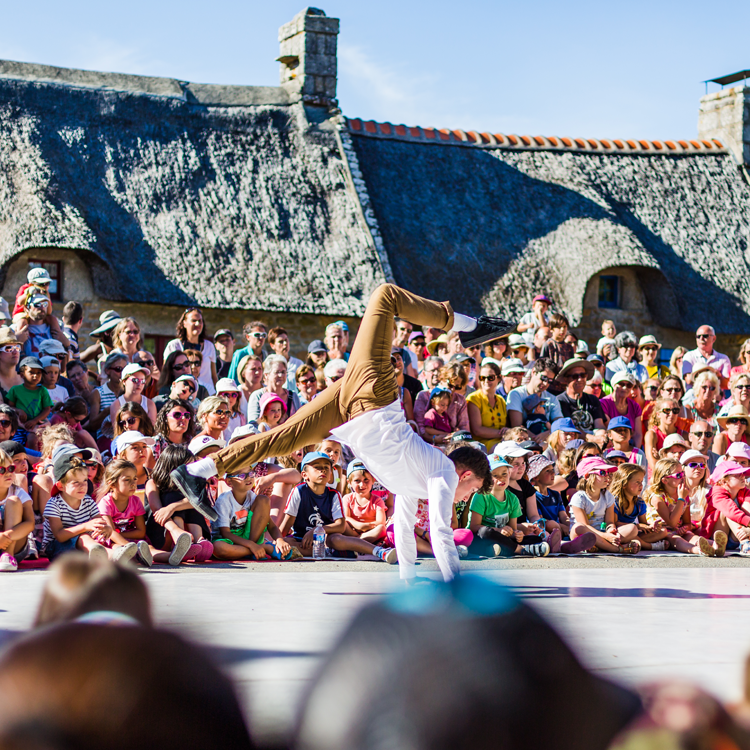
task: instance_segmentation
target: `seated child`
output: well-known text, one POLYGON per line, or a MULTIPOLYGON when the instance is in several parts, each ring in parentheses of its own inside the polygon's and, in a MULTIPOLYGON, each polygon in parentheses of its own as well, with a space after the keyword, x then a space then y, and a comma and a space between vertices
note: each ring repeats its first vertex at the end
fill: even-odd
POLYGON ((60 365, 57 357, 45 356, 40 359, 43 366, 42 384, 47 390, 54 405, 55 404, 61 403, 68 399, 69 395, 68 391, 63 386, 58 385, 58 381, 60 373, 60 365))
POLYGON ((6 397, 6 401, 21 412, 20 416, 24 429, 31 432, 49 416, 53 403, 48 391, 41 383, 43 372, 43 365, 37 357, 29 356, 21 360, 18 368, 20 375, 24 382, 9 389, 6 397))
POLYGON ((588 532, 595 534, 595 546, 600 550, 625 554, 636 554, 640 549, 640 545, 632 542, 622 546, 622 538, 615 523, 615 497, 608 491, 611 475, 617 468, 597 456, 589 456, 578 463, 576 471, 579 478, 576 492, 571 499, 570 506, 572 513, 570 536, 572 540, 588 532))
POLYGON ((357 536, 376 545, 384 538, 386 533, 386 510, 385 499, 389 493, 385 491, 377 491, 373 489, 374 479, 362 461, 356 459, 347 466, 347 478, 348 484, 352 491, 342 498, 342 505, 347 523, 346 535, 357 536))
POLYGON ((656 529, 647 522, 647 506, 640 496, 646 471, 644 467, 625 462, 619 465, 610 483, 610 490, 615 499, 615 524, 624 542, 636 540, 642 548, 658 551, 670 549, 667 530, 663 528, 656 529))
POLYGON ((258 432, 265 432, 279 425, 286 414, 287 408, 286 404, 283 399, 276 394, 272 393, 264 393, 260 400, 259 406, 260 412, 260 416, 257 422, 258 432))
POLYGON ((344 473, 341 466, 342 451, 342 447, 341 443, 330 437, 318 444, 314 451, 322 452, 330 457, 333 465, 332 467, 333 475, 328 487, 339 492, 340 494, 344 491, 346 482, 344 473))
POLYGON ((721 540, 717 538, 717 533, 721 532, 740 545, 740 554, 750 557, 750 494, 746 482, 750 469, 741 465, 733 460, 719 462, 709 478, 713 486, 709 493, 705 511, 698 534, 714 541, 714 549, 721 540))
POLYGON ((302 553, 282 538, 278 528, 270 516, 270 506, 269 499, 252 491, 254 476, 251 470, 226 475, 225 479, 231 489, 219 495, 214 506, 218 516, 217 521, 212 524, 214 558, 222 560, 238 560, 250 557, 257 559, 264 559, 268 556, 277 560, 302 558, 302 553), (270 544, 265 541, 266 529, 274 541, 270 544))
MULTIPOLYGON (((565 509, 565 505, 561 493, 551 488, 556 479, 553 462, 549 458, 543 455, 535 455, 528 458, 527 478, 535 486, 537 511, 545 522, 545 530, 553 536, 556 529, 563 538, 569 536, 570 528, 570 519, 565 509)), ((587 532, 568 542, 561 542, 558 549, 551 545, 553 552, 559 551, 566 554, 574 554, 586 551, 594 546, 596 540, 594 534, 587 532)))
POLYGON ((112 529, 112 533, 103 545, 113 550, 112 559, 123 563, 137 555, 139 560, 148 567, 152 567, 153 559, 152 552, 146 539, 145 509, 143 502, 135 493, 137 486, 137 469, 133 464, 123 458, 116 458, 107 465, 98 493, 98 508, 101 515, 112 529))
POLYGON ((112 535, 112 529, 100 514, 96 503, 88 493, 88 471, 80 454, 86 455, 87 451, 82 452, 74 445, 69 449, 58 449, 53 466, 54 485, 52 494, 44 509, 44 526, 43 547, 44 553, 51 561, 64 552, 78 549, 86 551, 92 559, 106 560, 109 556, 107 549, 103 544, 112 535))
POLYGON ((437 442, 442 442, 451 435, 453 431, 447 416, 447 411, 451 402, 451 391, 442 387, 434 387, 430 393, 430 408, 425 412, 424 419, 424 435, 428 442, 435 443, 437 438, 441 439, 437 442))
POLYGON ((489 459, 492 478, 492 489, 490 494, 476 493, 471 500, 469 528, 475 536, 472 546, 480 554, 492 550, 495 556, 523 555, 528 556, 547 556, 551 550, 548 542, 537 542, 538 537, 527 537, 517 529, 517 520, 522 514, 520 503, 516 495, 508 489, 511 465, 497 455, 490 455, 489 459))
POLYGON ((15 484, 15 469, 14 458, 0 448, 0 572, 13 572, 17 570, 18 563, 31 556, 32 549, 36 549, 33 539, 34 519, 32 500, 29 494, 22 488, 15 484))
POLYGON ((364 555, 374 555, 379 559, 390 564, 395 564, 397 560, 396 550, 378 547, 362 539, 345 535, 346 525, 341 506, 340 494, 329 486, 333 475, 332 469, 333 461, 326 453, 318 451, 309 453, 303 459, 301 469, 303 482, 294 489, 289 497, 280 529, 282 536, 293 534, 287 541, 308 556, 312 554, 314 530, 318 525, 322 526, 326 535, 326 546, 335 550, 350 551, 364 555))
POLYGON ((526 429, 533 435, 539 435, 550 430, 550 422, 548 421, 544 407, 545 402, 539 394, 532 394, 525 397, 522 401, 523 412, 529 415, 526 422, 526 429))

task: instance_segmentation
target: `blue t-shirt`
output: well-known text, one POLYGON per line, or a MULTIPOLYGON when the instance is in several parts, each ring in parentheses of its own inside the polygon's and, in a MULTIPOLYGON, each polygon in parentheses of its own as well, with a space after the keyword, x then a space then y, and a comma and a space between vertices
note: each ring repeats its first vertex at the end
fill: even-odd
POLYGON ((318 524, 327 525, 343 517, 340 493, 327 487, 322 495, 315 494, 306 483, 301 483, 295 487, 288 499, 284 513, 296 517, 292 527, 292 532, 295 537, 302 538, 310 530, 315 528, 318 524))
POLYGON ((565 506, 561 494, 557 491, 549 489, 547 496, 537 491, 536 494, 537 508, 541 517, 547 520, 558 521, 560 512, 566 512, 565 506))
POLYGON ((640 497, 636 498, 633 510, 630 514, 623 513, 619 504, 619 500, 616 500, 615 505, 615 513, 619 522, 624 523, 637 523, 640 516, 646 515, 647 511, 647 507, 644 501, 640 497))

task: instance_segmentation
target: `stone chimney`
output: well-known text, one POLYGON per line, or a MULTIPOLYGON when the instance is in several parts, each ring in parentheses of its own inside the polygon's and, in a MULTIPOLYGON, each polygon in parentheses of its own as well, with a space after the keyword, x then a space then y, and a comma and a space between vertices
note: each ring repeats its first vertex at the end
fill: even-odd
POLYGON ((281 85, 293 94, 298 96, 307 104, 323 106, 336 106, 337 70, 337 37, 339 30, 339 19, 326 17, 325 12, 316 8, 306 8, 279 29, 280 55, 277 59, 281 63, 280 76, 281 85))
POLYGON ((734 154, 740 165, 750 168, 750 87, 741 85, 730 88, 724 88, 720 91, 703 96, 700 101, 698 131, 700 139, 717 139, 734 154))

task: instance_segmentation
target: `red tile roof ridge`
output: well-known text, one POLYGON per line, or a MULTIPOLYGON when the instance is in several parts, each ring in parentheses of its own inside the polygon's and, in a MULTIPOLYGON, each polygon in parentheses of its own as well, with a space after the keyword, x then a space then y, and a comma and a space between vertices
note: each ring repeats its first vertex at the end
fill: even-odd
POLYGON ((458 129, 395 125, 389 122, 381 123, 371 120, 366 121, 359 118, 346 118, 346 126, 351 133, 370 137, 436 144, 455 145, 477 148, 501 148, 511 150, 567 151, 606 154, 616 153, 662 155, 691 154, 713 154, 726 153, 726 147, 718 140, 667 140, 571 138, 567 137, 492 133, 458 129))

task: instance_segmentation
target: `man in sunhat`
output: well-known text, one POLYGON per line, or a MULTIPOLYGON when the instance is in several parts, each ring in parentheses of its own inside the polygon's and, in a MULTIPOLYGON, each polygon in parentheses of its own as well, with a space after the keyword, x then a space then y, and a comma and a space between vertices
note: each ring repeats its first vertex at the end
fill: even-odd
POLYGON ((584 392, 587 380, 594 376, 595 369, 592 363, 585 359, 578 359, 574 358, 566 361, 557 376, 560 381, 566 385, 566 390, 557 397, 563 416, 570 418, 579 429, 585 432, 591 432, 595 429, 601 429, 605 427, 604 414, 599 399, 592 395, 584 392))

